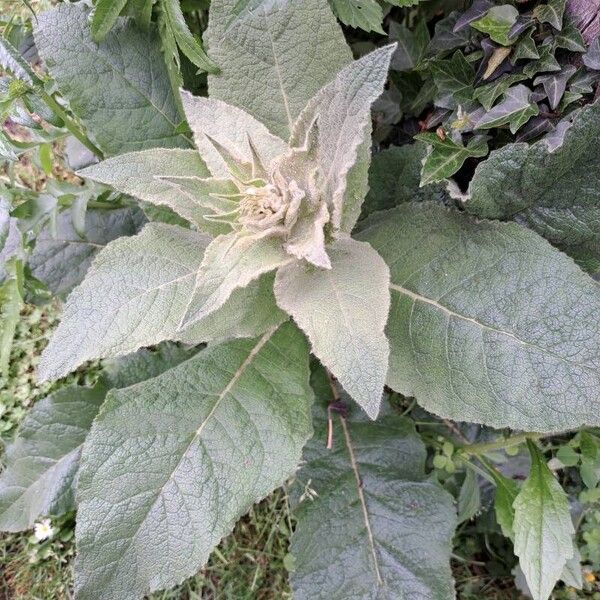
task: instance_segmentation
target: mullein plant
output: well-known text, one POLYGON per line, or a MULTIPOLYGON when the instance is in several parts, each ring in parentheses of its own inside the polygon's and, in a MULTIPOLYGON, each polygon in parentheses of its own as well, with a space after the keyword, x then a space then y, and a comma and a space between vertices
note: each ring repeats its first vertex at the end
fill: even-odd
MULTIPOLYGON (((281 311, 292 317, 311 341, 313 352, 373 419, 378 414, 387 370, 389 347, 384 331, 390 303, 389 269, 371 245, 349 237, 359 216, 364 193, 353 180, 361 147, 369 142, 371 104, 382 94, 395 44, 377 50, 348 65, 310 100, 294 123, 287 142, 270 132, 265 125, 244 110, 214 98, 196 97, 182 90, 181 100, 199 156, 191 158, 192 150, 166 149, 123 154, 82 170, 79 174, 145 201, 164 203, 197 227, 198 247, 205 248, 201 262, 175 306, 181 309, 178 319, 171 315, 172 328, 144 337, 136 320, 134 334, 116 349, 110 338, 94 339, 94 357, 108 357, 167 339, 181 339, 182 332, 202 329, 203 324, 225 309, 234 294, 274 272, 273 288, 279 322, 285 318, 281 311), (344 309, 336 314, 319 313, 318 304, 333 292, 344 309), (359 279, 368 283, 370 302, 356 304, 352 289, 359 279), (168 189, 171 193, 156 197, 156 186, 168 189), (182 175, 182 157, 191 167, 182 175)), ((69 298, 63 319, 40 364, 41 378, 60 377, 91 357, 84 345, 73 343, 73 321, 77 321, 104 262, 101 255, 84 282, 69 298)), ((223 319, 211 338, 232 338, 229 319, 223 319)), ((171 225, 168 235, 188 238, 195 233, 171 225)), ((208 341, 200 333, 195 342, 208 341)), ((89 343, 89 331, 80 333, 89 343)))

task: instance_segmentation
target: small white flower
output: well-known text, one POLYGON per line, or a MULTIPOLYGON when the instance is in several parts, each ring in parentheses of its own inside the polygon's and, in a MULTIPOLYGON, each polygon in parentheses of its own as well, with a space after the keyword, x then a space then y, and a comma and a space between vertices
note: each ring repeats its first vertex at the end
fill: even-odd
POLYGON ((54 533, 54 529, 51 525, 50 519, 45 519, 40 522, 34 525, 34 535, 37 541, 42 541, 48 539, 52 537, 54 533))

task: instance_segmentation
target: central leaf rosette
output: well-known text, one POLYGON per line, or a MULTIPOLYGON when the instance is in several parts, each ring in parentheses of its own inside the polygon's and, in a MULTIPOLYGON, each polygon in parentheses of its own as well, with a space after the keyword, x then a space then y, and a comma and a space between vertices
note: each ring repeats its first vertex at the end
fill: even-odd
MULTIPOLYGON (((229 179, 205 179, 204 183, 211 199, 208 204, 213 212, 204 216, 207 220, 230 227, 232 231, 248 239, 278 238, 286 252, 294 257, 306 260, 321 268, 332 268, 325 248, 326 238, 325 229, 330 221, 330 211, 321 190, 319 168, 316 160, 317 120, 312 125, 303 147, 290 149, 267 164, 265 159, 259 153, 250 133, 247 133, 247 146, 251 155, 251 162, 245 159, 241 148, 228 149, 209 135, 205 136, 227 167, 229 179)), ((174 178, 168 179, 177 186, 183 183, 174 178)))
POLYGON ((112 356, 166 339, 199 343, 214 340, 259 335, 290 317, 305 332, 313 352, 372 418, 378 413, 388 367, 389 344, 384 331, 390 305, 389 268, 369 244, 350 238, 368 188, 371 136, 371 105, 383 91, 394 46, 387 46, 347 64, 302 107, 287 105, 287 124, 276 129, 288 139, 282 139, 251 113, 213 97, 196 97, 182 90, 181 101, 197 149, 150 149, 114 157, 84 170, 81 174, 150 203, 167 206, 189 223, 189 227, 151 223, 135 238, 123 266, 126 274, 114 284, 112 252, 119 252, 115 245, 97 258, 94 272, 70 298, 62 324, 45 354, 40 370, 47 377, 66 373, 84 358, 112 356), (69 325, 80 308, 89 320, 88 286, 96 297, 98 281, 106 269, 111 292, 127 299, 115 318, 112 303, 105 317, 121 319, 110 338, 111 327, 102 322, 102 311, 93 314, 98 321, 93 340, 88 331, 82 345, 73 346, 73 337, 81 328, 69 325))

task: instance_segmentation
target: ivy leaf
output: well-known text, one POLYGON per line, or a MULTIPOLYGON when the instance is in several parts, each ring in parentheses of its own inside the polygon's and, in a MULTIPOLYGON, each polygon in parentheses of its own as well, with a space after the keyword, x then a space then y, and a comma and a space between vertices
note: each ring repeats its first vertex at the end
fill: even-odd
POLYGON ((114 239, 135 234, 145 224, 146 220, 142 212, 136 208, 123 208, 114 210, 90 209, 85 212, 85 234, 83 238, 75 231, 72 218, 71 211, 62 211, 53 226, 47 225, 37 236, 35 246, 29 258, 28 264, 33 275, 48 287, 53 294, 67 294, 82 281, 92 261, 101 249, 114 239))
POLYGON ((99 253, 83 283, 69 296, 61 321, 41 359, 38 374, 41 379, 53 379, 63 376, 87 360, 122 355, 167 339, 184 339, 197 342, 239 336, 254 336, 264 331, 248 329, 249 325, 259 328, 281 322, 281 312, 276 309, 272 292, 268 293, 260 282, 240 292, 241 297, 233 298, 233 316, 226 306, 221 313, 215 313, 204 329, 198 326, 186 331, 177 331, 192 292, 196 277, 204 256, 204 250, 211 240, 205 235, 175 226, 151 222, 136 236, 116 240, 99 253))
POLYGON ((92 15, 91 28, 92 38, 97 42, 101 42, 109 31, 113 28, 121 12, 129 0, 98 0, 92 15))
POLYGON ((584 65, 590 69, 597 71, 600 71, 600 38, 597 38, 590 46, 588 50, 582 57, 584 65))
POLYGON ((391 268, 392 305, 386 330, 391 350, 387 385, 406 396, 415 397, 424 408, 444 418, 531 431, 552 432, 600 422, 593 400, 600 390, 599 357, 600 325, 595 317, 600 309, 598 285, 569 259, 536 234, 516 224, 479 221, 430 203, 410 204, 370 217, 357 238, 370 242, 391 268))
POLYGON ((476 88, 474 94, 474 99, 478 100, 487 111, 490 111, 495 101, 507 91, 507 90, 515 84, 528 78, 520 73, 516 73, 506 75, 488 84, 476 88))
POLYGON ((477 136, 471 139, 465 147, 462 143, 455 143, 448 135, 442 140, 436 133, 421 133, 414 138, 431 145, 422 167, 420 186, 424 186, 445 180, 458 171, 469 157, 484 157, 488 152, 488 147, 484 138, 477 136))
POLYGON ((374 31, 381 34, 385 33, 382 28, 383 12, 381 5, 375 0, 329 0, 332 9, 335 14, 342 23, 353 28, 359 28, 367 32, 374 31))
POLYGON ((211 97, 242 108, 267 126, 270 131, 285 140, 289 138, 294 122, 309 100, 345 66, 351 61, 352 57, 341 30, 327 2, 320 0, 280 0, 275 3, 268 0, 219 0, 211 4, 209 26, 205 34, 205 40, 214 60, 221 68, 220 74, 209 76, 209 93, 211 97))
POLYGON ((134 600, 158 589, 171 587, 197 571, 204 564, 213 548, 247 510, 277 487, 295 470, 311 430, 310 408, 313 397, 309 384, 308 349, 302 335, 290 324, 254 340, 239 340, 212 345, 187 361, 149 381, 110 393, 85 442, 78 485, 77 556, 75 567, 75 588, 79 600, 95 600, 100 589, 104 597, 134 600))
POLYGON ((519 13, 515 7, 509 4, 491 7, 483 17, 470 23, 472 27, 490 36, 492 40, 504 46, 510 46, 513 42, 510 35, 512 27, 516 23, 519 13))
POLYGON ((368 244, 349 239, 339 239, 328 247, 332 270, 319 269, 297 261, 279 269, 275 282, 275 295, 278 306, 291 315, 310 340, 312 351, 340 382, 348 394, 374 419, 378 414, 388 366, 389 346, 384 331, 389 309, 389 271, 386 264, 368 244))
POLYGON ((539 5, 534 8, 533 15, 540 23, 548 23, 557 30, 560 31, 563 25, 563 18, 566 6, 566 0, 548 0, 547 4, 543 5, 539 5))
POLYGON ((474 0, 471 6, 460 15, 454 26, 454 31, 457 32, 466 28, 473 22, 485 16, 489 9, 493 7, 493 3, 489 0, 474 0))
POLYGON ((540 55, 533 37, 533 29, 521 37, 515 45, 511 57, 512 64, 516 64, 518 60, 536 60, 540 58, 540 55))
POLYGON ((165 179, 161 179, 156 175, 169 175, 173 177, 193 177, 208 178, 211 174, 196 150, 170 149, 151 149, 129 153, 113 157, 79 171, 77 175, 109 186, 118 191, 158 206, 167 206, 202 230, 216 236, 230 229, 204 218, 212 211, 184 193, 165 179))
POLYGON ((426 145, 419 143, 389 147, 374 156, 369 173, 369 192, 363 206, 363 217, 376 211, 392 208, 405 202, 416 201, 434 200, 443 201, 446 197, 444 185, 430 185, 420 188, 422 162, 426 154, 426 145))
POLYGON ((332 397, 324 370, 317 370, 312 381, 319 399, 313 413, 315 434, 304 451, 305 464, 298 473, 293 491, 296 525, 290 549, 295 559, 295 569, 291 576, 291 583, 296 600, 327 597, 333 600, 345 600, 349 598, 419 598, 430 600, 454 597, 454 589, 449 563, 452 537, 456 520, 452 499, 440 486, 425 479, 425 448, 410 422, 386 410, 374 424, 354 407, 349 407, 347 417, 332 411, 333 448, 326 449, 328 412, 327 403, 332 397))
POLYGON ((303 146, 311 128, 317 119, 317 162, 324 179, 319 184, 330 205, 331 223, 333 227, 349 233, 353 228, 360 213, 360 209, 368 188, 368 167, 371 153, 364 157, 363 150, 369 150, 370 144, 371 105, 383 92, 391 58, 397 46, 393 44, 372 52, 347 66, 311 100, 295 124, 290 141, 292 146, 303 146))
POLYGON ((436 59, 430 61, 430 66, 438 92, 442 95, 449 94, 453 96, 457 102, 464 102, 472 99, 474 91, 473 86, 475 76, 475 72, 472 65, 468 62, 461 51, 456 51, 451 59, 446 60, 436 59))
POLYGON ((476 124, 476 129, 489 129, 508 125, 511 133, 515 134, 530 118, 539 114, 539 107, 535 103, 531 101, 531 90, 524 85, 520 84, 510 88, 504 93, 503 100, 484 115, 476 124))
POLYGON ((585 53, 587 49, 585 42, 580 32, 570 20, 567 20, 563 27, 562 31, 555 36, 555 44, 557 48, 564 48, 573 52, 585 53))
POLYGON ((539 50, 540 57, 539 59, 526 64, 523 69, 523 73, 529 78, 533 78, 538 73, 553 72, 560 71, 562 68, 556 59, 550 46, 542 46, 539 50))
POLYGON ((567 83, 577 70, 575 66, 571 65, 567 65, 559 72, 539 76, 534 81, 534 85, 542 85, 550 103, 550 107, 554 110, 558 107, 566 89, 567 83))
POLYGON ((39 516, 63 514, 74 506, 74 480, 78 466, 81 448, 92 422, 107 393, 106 385, 99 384, 92 388, 69 386, 36 403, 22 424, 17 439, 6 448, 6 468, 0 478, 0 530, 16 532, 30 528, 39 516))
POLYGON ((34 30, 36 45, 64 97, 69 101, 70 107, 86 126, 91 137, 106 154, 111 155, 153 147, 191 147, 190 139, 175 131, 180 119, 164 61, 160 53, 158 37, 153 27, 145 31, 135 28, 133 22, 122 20, 98 44, 92 40, 87 9, 81 4, 61 4, 55 8, 38 16, 34 30))
POLYGON ((560 576, 566 563, 573 555, 573 546, 572 537, 574 530, 571 520, 567 496, 557 480, 547 466, 542 454, 532 441, 528 441, 528 446, 531 457, 531 469, 529 477, 524 483, 514 503, 515 514, 514 519, 515 551, 526 579, 534 600, 547 600, 560 576))
POLYGON ((403 24, 392 21, 389 28, 389 36, 390 40, 398 44, 391 61, 391 68, 400 71, 406 71, 415 68, 421 61, 425 54, 430 38, 425 19, 418 22, 414 30, 409 29, 403 24))
POLYGON ((466 210, 481 217, 496 219, 513 219, 532 228, 541 235, 571 254, 600 261, 600 181, 596 181, 599 171, 600 159, 595 149, 600 135, 600 104, 596 103, 580 111, 564 134, 563 142, 551 151, 544 140, 531 145, 525 144, 511 144, 492 152, 487 160, 478 166, 469 189, 469 198, 465 204, 466 210))

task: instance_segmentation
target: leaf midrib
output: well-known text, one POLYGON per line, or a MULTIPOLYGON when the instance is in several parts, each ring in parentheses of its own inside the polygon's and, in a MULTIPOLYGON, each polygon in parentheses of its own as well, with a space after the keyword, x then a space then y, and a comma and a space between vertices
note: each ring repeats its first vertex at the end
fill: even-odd
MULTIPOLYGON (((154 506, 162 495, 166 486, 172 481, 175 473, 177 472, 192 446, 201 435, 206 425, 213 416, 223 400, 229 393, 260 351, 273 335, 280 325, 272 327, 266 332, 261 337, 235 372, 229 381, 218 396, 212 408, 191 437, 189 442, 182 452, 179 460, 170 472, 168 477, 156 494, 153 500, 146 511, 144 517, 139 523, 129 540, 125 550, 121 554, 120 561, 130 549, 141 530, 154 506)), ((109 581, 118 573, 115 569, 109 581)))
POLYGON ((471 323, 479 327, 505 336, 510 338, 519 344, 533 348, 543 353, 554 357, 561 361, 574 366, 585 369, 597 376, 597 369, 592 366, 570 360, 548 349, 531 342, 522 339, 512 332, 489 325, 474 318, 463 315, 441 304, 437 301, 419 294, 401 286, 391 283, 390 289, 405 295, 412 299, 415 303, 419 302, 427 304, 443 312, 449 316, 457 318, 471 323))

